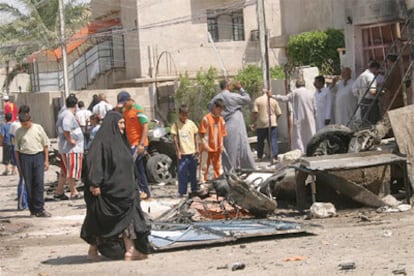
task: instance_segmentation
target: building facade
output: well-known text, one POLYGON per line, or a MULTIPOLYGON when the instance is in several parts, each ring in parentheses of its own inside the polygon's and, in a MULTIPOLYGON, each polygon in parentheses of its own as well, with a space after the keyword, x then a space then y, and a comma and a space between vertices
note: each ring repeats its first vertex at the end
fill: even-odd
MULTIPOLYGON (((260 65, 260 50, 257 32, 258 26, 255 0, 245 1, 197 0, 153 1, 131 0, 110 1, 100 0, 91 0, 92 17, 98 18, 113 16, 118 13, 122 23, 124 32, 126 71, 126 78, 141 78, 159 76, 176 76, 180 73, 188 72, 191 76, 201 69, 207 69, 212 66, 220 70, 227 71, 230 76, 248 64, 260 65)), ((280 0, 275 0, 265 1, 267 27, 271 36, 280 35, 280 0)), ((271 49, 270 58, 270 63, 274 65, 279 63, 279 49, 271 49)))

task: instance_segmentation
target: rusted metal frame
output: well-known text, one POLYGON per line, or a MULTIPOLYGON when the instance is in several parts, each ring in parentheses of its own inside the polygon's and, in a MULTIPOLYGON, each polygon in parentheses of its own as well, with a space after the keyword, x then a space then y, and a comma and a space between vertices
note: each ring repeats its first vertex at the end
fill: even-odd
MULTIPOLYGON (((313 171, 309 170, 302 166, 289 166, 296 169, 297 170, 296 179, 296 205, 298 210, 305 210, 308 206, 307 207, 306 192, 306 182, 305 182, 309 174, 313 174, 313 171)), ((313 196, 312 199, 313 201, 313 196)))
POLYGON ((412 189, 410 184, 408 180, 407 162, 402 162, 398 165, 402 168, 403 172, 403 179, 406 195, 407 203, 410 204, 410 198, 412 194, 412 189))
MULTIPOLYGON (((371 43, 371 47, 372 46, 375 44, 374 41, 372 32, 372 28, 370 28, 369 31, 369 35, 371 43)), ((375 57, 375 53, 374 49, 371 49, 371 54, 374 59, 377 57, 375 57)))
MULTIPOLYGON (((367 119, 375 103, 378 103, 379 98, 383 89, 384 85, 388 80, 390 77, 391 73, 401 60, 403 52, 405 51, 405 46, 406 48, 408 44, 404 44, 401 50, 401 51, 397 57, 397 59, 392 65, 389 71, 386 75, 384 79, 384 81, 379 90, 378 88, 373 101, 369 106, 367 112, 365 113, 363 118, 361 118, 363 123, 367 119)), ((361 100, 367 95, 369 91, 371 86, 374 82, 376 79, 378 74, 377 73, 372 81, 369 86, 361 100)), ((394 102, 396 97, 397 92, 396 92, 393 98, 394 102)), ((402 83, 400 83, 399 90, 400 88, 402 83)), ((387 109, 387 111, 390 107, 390 105, 387 109)), ((408 69, 407 72, 409 71, 408 69)))
MULTIPOLYGON (((350 119, 347 124, 348 127, 353 120, 354 120, 355 116, 362 105, 362 101, 369 92, 372 84, 373 84, 377 77, 377 75, 376 74, 374 78, 371 82, 365 92, 362 96, 360 101, 358 101, 358 103, 350 119)), ((367 112, 364 117, 365 118, 360 118, 363 123, 364 121, 370 112, 376 100, 378 100, 380 92, 375 95, 375 100, 371 103, 367 112)), ((407 20, 405 22, 403 27, 400 31, 402 34, 405 30, 409 29, 409 22, 410 24, 409 16, 407 20)), ((396 63, 398 62, 404 51, 406 45, 410 44, 411 43, 409 43, 403 44, 403 49, 399 55, 398 56, 396 63)), ((369 35, 372 35, 371 30, 371 29, 374 26, 370 26, 365 28, 362 27, 361 29, 368 29, 369 33, 369 35)), ((396 46, 397 40, 397 39, 392 42, 390 49, 391 47, 391 49, 396 46)), ((390 74, 387 74, 384 79, 384 83, 386 82, 390 74)), ((380 68, 382 68, 385 62, 385 59, 381 64, 380 68)), ((380 26, 383 24, 378 24, 375 26, 380 26)), ((383 23, 388 25, 390 24, 388 23, 383 23)), ((393 64, 392 68, 396 65, 394 64, 393 64)), ((380 90, 381 92, 382 88, 382 86, 380 90)), ((411 14, 413 13, 411 10, 411 14)))
POLYGON ((385 60, 386 55, 385 50, 385 46, 384 42, 383 35, 382 27, 377 27, 379 28, 379 32, 381 41, 381 46, 382 46, 381 48, 383 53, 383 57, 385 60))
MULTIPOLYGON (((296 204, 298 209, 302 210, 306 209, 307 205, 306 196, 306 184, 305 182, 309 174, 312 176, 311 188, 312 194, 312 202, 316 202, 316 184, 315 180, 316 174, 321 173, 326 173, 344 170, 353 170, 356 168, 350 169, 345 169, 337 168, 330 170, 325 170, 321 171, 317 170, 310 170, 303 166, 291 166, 289 167, 294 168, 298 171, 296 177, 296 204)), ((359 167, 362 169, 366 169, 381 166, 390 166, 395 164, 402 166, 404 177, 404 184, 406 191, 407 201, 411 195, 411 189, 407 180, 407 175, 406 160, 399 160, 397 161, 390 161, 384 164, 380 164, 370 165, 359 167)))
MULTIPOLYGON (((399 94, 400 88, 401 90, 402 85, 405 85, 405 83, 407 76, 411 75, 411 71, 413 70, 414 62, 414 61, 411 61, 409 66, 407 69, 406 73, 405 73, 401 82, 397 89, 396 93, 394 93, 393 97, 390 102, 388 106, 384 112, 384 115, 392 106, 392 105, 396 99, 399 94)), ((405 103, 406 105, 407 100, 405 95, 404 105, 405 103)), ((397 61, 396 62, 397 64, 397 61)))

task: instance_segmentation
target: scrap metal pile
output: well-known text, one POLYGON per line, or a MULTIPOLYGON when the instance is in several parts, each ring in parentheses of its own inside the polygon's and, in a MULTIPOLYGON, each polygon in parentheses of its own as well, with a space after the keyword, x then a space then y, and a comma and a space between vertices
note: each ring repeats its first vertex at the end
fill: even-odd
POLYGON ((205 192, 199 193, 183 200, 173 208, 162 214, 156 221, 163 222, 189 223, 195 221, 222 219, 227 219, 253 217, 262 218, 267 216, 273 214, 277 207, 276 199, 274 196, 274 188, 284 179, 286 166, 281 166, 271 171, 264 173, 257 173, 261 171, 224 173, 221 178, 213 181, 207 185, 205 192))

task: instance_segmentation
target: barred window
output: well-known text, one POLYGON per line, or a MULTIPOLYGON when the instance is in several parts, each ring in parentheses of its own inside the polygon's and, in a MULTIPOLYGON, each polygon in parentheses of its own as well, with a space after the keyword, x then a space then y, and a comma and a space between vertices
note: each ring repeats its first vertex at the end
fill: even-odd
POLYGON ((220 10, 207 10, 207 25, 208 31, 211 35, 214 42, 231 41, 243 41, 245 38, 244 31, 244 27, 243 10, 241 9, 236 11, 220 10))

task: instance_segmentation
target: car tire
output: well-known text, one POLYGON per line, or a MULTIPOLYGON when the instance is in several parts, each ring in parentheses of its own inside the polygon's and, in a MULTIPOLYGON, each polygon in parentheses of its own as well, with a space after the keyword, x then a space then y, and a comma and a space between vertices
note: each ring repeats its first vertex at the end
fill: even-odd
POLYGON ((317 156, 344 153, 348 152, 348 148, 353 132, 350 128, 342 125, 328 125, 320 130, 319 132, 314 135, 307 145, 306 154, 308 156, 317 156))
POLYGON ((175 181, 172 163, 173 163, 172 159, 168 156, 164 154, 155 154, 149 158, 146 165, 147 173, 148 180, 153 183, 171 183, 175 181))

